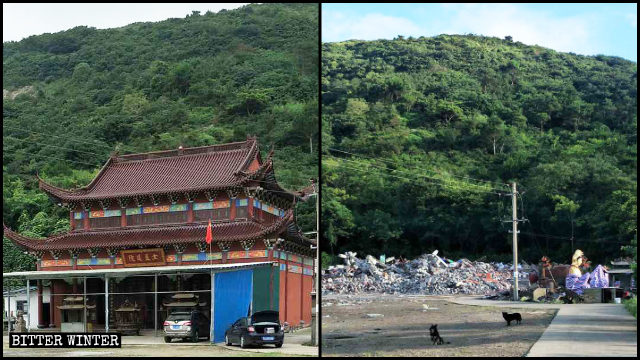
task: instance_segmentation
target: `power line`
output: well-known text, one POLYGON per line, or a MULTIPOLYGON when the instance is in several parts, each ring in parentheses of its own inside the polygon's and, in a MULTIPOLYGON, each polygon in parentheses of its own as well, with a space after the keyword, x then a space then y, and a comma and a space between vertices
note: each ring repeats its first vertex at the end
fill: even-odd
MULTIPOLYGON (((332 151, 339 152, 347 154, 364 158, 373 159, 380 161, 386 162, 395 165, 396 163, 382 158, 370 157, 346 151, 333 148, 330 148, 327 150, 332 151)), ((472 180, 473 181, 488 183, 493 185, 496 184, 505 186, 509 186, 509 184, 491 181, 472 178, 471 177, 451 174, 448 174, 449 176, 472 180)), ((439 171, 428 169, 416 167, 417 170, 429 171, 436 174, 441 175, 439 171)))
MULTIPOLYGON (((28 132, 34 134, 43 135, 47 137, 53 137, 62 139, 70 141, 73 141, 81 143, 104 147, 113 151, 114 149, 113 147, 99 143, 95 143, 74 138, 64 137, 51 134, 47 134, 30 130, 19 128, 18 128, 3 124, 3 128, 7 128, 21 131, 28 132)), ((99 141, 97 140, 92 140, 95 141, 99 141)))
MULTIPOLYGON (((66 150, 73 151, 99 156, 103 156, 103 154, 92 152, 85 151, 64 147, 53 145, 46 144, 34 141, 31 141, 31 143, 38 144, 44 146, 52 147, 66 150)), ((164 165, 159 165, 159 167, 166 169, 171 169, 183 171, 196 175, 202 175, 201 173, 197 173, 185 168, 180 167, 176 167, 164 165)), ((101 166, 99 165, 94 165, 89 163, 63 159, 46 155, 43 155, 31 152, 26 151, 26 152, 40 156, 50 157, 58 160, 65 161, 80 163, 93 166, 101 166)), ((10 136, 6 136, 6 138, 22 141, 28 141, 10 136)), ((272 182, 257 180, 251 180, 253 181, 266 183, 270 183, 272 182)), ((152 175, 157 176, 157 174, 154 174, 142 172, 148 175, 152 175)), ((156 158, 161 158, 160 156, 156 158)))
POLYGON ((3 139, 10 139, 19 141, 23 142, 27 142, 56 148, 73 151, 93 155, 99 155, 99 154, 82 150, 73 149, 59 146, 46 144, 28 140, 27 139, 23 139, 17 138, 10 136, 4 136, 3 139))
MULTIPOLYGON (((483 191, 471 188, 466 189, 449 185, 444 184, 442 183, 425 181, 426 184, 430 184, 445 187, 451 188, 457 190, 464 190, 475 191, 481 193, 492 193, 499 194, 491 191, 483 191)), ((419 179, 414 179, 408 178, 386 173, 383 173, 384 175, 402 179, 416 183, 415 181, 419 179)), ((363 172, 369 172, 368 170, 351 167, 343 164, 342 167, 344 167, 355 170, 363 172)), ((345 159, 340 159, 343 160, 345 159)))
MULTIPOLYGON (((36 153, 25 151, 32 155, 41 157, 46 158, 54 159, 65 162, 81 164, 93 166, 97 166, 97 165, 89 163, 78 161, 65 159, 43 154, 36 153)), ((166 175, 152 173, 141 171, 137 171, 137 173, 168 179, 174 179, 166 175)), ((264 191, 275 193, 283 193, 291 195, 291 193, 286 191, 282 191, 266 189, 263 188, 263 192, 264 191)), ((190 172, 188 169, 181 168, 175 167, 166 167, 166 166, 162 168, 168 168, 190 172)), ((125 171, 129 172, 129 170, 124 168, 117 168, 113 167, 109 170, 114 170, 125 171)), ((250 180, 263 183, 271 183, 271 182, 259 180, 250 180)), ((46 144, 42 144, 40 145, 51 146, 46 144)), ((70 149, 66 148, 69 150, 74 150, 70 149)))
MULTIPOLYGON (((51 147, 72 151, 93 155, 99 156, 101 157, 105 155, 97 153, 81 150, 74 149, 66 147, 59 146, 47 144, 35 141, 31 141, 31 143, 51 147)), ((173 167, 165 165, 159 165, 161 168, 178 170, 185 171, 195 175, 200 176, 203 174, 194 172, 188 169, 182 168, 173 167)), ((21 139, 10 136, 4 136, 7 138, 16 140, 24 142, 29 142, 25 139, 21 139)), ((96 166, 101 166, 99 165, 94 165, 84 162, 77 162, 82 163, 87 165, 96 166)), ((59 158, 55 158, 62 161, 74 161, 72 160, 66 160, 59 158)), ((257 180, 253 180, 256 181, 265 183, 269 183, 269 182, 257 180)), ((37 134, 46 135, 44 134, 35 132, 31 132, 37 134)), ((156 176, 155 174, 151 174, 147 173, 148 175, 152 175, 156 176)), ((148 154, 152 156, 154 154, 148 154)), ((28 153, 35 154, 30 152, 28 153)), ((52 157, 50 158, 54 158, 56 157, 52 157)))
MULTIPOLYGON (((617 237, 619 236, 612 236, 608 237, 605 237, 593 239, 579 239, 574 237, 574 240, 577 241, 599 243, 608 243, 625 244, 628 242, 622 241, 603 241, 603 240, 617 237)), ((550 235, 538 234, 530 232, 519 232, 520 233, 537 237, 549 238, 565 240, 569 240, 572 238, 568 237, 550 235)), ((460 188, 440 183, 426 181, 426 183, 439 186, 447 187, 455 189, 460 190, 460 188)), ((353 170, 370 173, 372 172, 370 170, 362 169, 345 165, 340 165, 353 170)), ((415 181, 415 179, 384 173, 385 175, 409 181, 415 181)), ((476 191, 486 193, 494 193, 500 196, 504 195, 503 194, 490 191, 482 191, 475 189, 465 189, 467 190, 476 191)), ((537 239, 533 238, 536 240, 536 244, 540 251, 543 251, 538 243, 537 245, 537 239)), ((337 158, 335 159, 350 161, 345 159, 337 158)))
MULTIPOLYGON (((75 142, 97 146, 114 151, 116 146, 105 145, 99 142, 99 140, 91 140, 96 142, 84 141, 79 139, 59 136, 50 134, 46 134, 41 132, 14 127, 7 125, 3 124, 3 127, 15 130, 27 132, 34 134, 42 135, 48 137, 53 137, 75 142)), ((119 143, 120 150, 134 154, 138 151, 127 145, 119 143)), ((271 143, 270 145, 274 147, 282 143, 285 139, 281 139, 271 143)))
MULTIPOLYGON (((597 243, 611 243, 622 244, 626 244, 629 242, 621 241, 605 241, 603 240, 613 238, 619 236, 612 236, 608 237, 597 238, 591 239, 573 238, 574 241, 590 242, 597 243)), ((571 238, 569 237, 542 234, 538 234, 530 232, 521 232, 522 234, 546 238, 562 240, 571 240, 571 238)))
MULTIPOLYGON (((396 169, 392 169, 385 167, 372 164, 367 164, 367 165, 383 170, 394 171, 411 175, 431 179, 446 182, 446 180, 439 178, 427 176, 427 175, 411 173, 409 172, 396 169)), ((491 190, 500 191, 497 189, 487 189, 480 185, 468 183, 461 181, 456 182, 461 183, 468 186, 475 186, 484 190, 484 191, 478 189, 475 191, 488 192, 492 192, 498 194, 497 192, 489 191, 487 190, 491 190)), ((348 159, 340 158, 332 155, 328 155, 334 158, 343 161, 347 161, 359 164, 363 164, 361 162, 348 159)), ((456 183, 454 179, 454 181, 450 181, 450 183, 456 183)))

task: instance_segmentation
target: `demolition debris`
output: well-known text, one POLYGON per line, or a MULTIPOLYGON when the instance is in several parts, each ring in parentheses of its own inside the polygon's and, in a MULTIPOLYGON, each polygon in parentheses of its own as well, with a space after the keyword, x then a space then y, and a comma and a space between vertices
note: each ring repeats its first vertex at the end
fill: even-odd
MULTIPOLYGON (((423 255, 416 259, 410 261, 388 258, 382 262, 370 255, 363 259, 357 258, 355 252, 348 252, 338 256, 344 260, 344 265, 331 266, 322 273, 322 294, 330 294, 382 293, 393 294, 432 294, 436 295, 459 294, 484 295, 504 293, 510 291, 512 284, 512 265, 499 263, 488 263, 477 261, 473 262, 464 258, 456 261, 446 260, 438 256, 437 250, 432 253, 423 255)), ((528 283, 528 272, 532 269, 528 264, 523 263, 518 266, 519 272, 519 282, 528 283)))

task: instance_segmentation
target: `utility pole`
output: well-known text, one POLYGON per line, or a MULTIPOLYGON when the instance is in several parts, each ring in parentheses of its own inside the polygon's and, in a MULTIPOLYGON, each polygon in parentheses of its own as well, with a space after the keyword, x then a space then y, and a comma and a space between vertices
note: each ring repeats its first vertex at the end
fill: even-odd
POLYGON ((517 229, 518 220, 517 215, 517 195, 516 184, 517 183, 513 182, 512 187, 512 204, 513 238, 513 263, 514 269, 513 276, 514 284, 513 288, 514 292, 514 301, 519 301, 518 290, 518 272, 517 239, 518 230, 517 229))

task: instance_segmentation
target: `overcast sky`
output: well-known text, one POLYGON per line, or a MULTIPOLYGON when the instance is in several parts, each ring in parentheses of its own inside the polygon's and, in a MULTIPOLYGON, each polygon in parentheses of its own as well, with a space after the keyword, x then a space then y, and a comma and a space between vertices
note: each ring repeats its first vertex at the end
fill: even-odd
POLYGON ((539 45, 559 51, 588 55, 600 54, 618 56, 637 62, 637 4, 560 4, 556 3, 536 4, 405 4, 398 3, 390 4, 379 3, 371 4, 322 4, 322 38, 324 42, 333 42, 354 39, 363 40, 392 39, 398 35, 419 37, 443 34, 463 34, 470 33, 503 38, 508 35, 514 39, 528 45, 539 45))
POLYGON ((28 36, 46 33, 54 33, 83 25, 100 29, 124 26, 136 22, 159 21, 171 18, 183 18, 194 10, 199 11, 203 14, 207 11, 217 12, 222 9, 233 9, 246 5, 235 3, 217 3, 213 4, 193 3, 168 4, 164 3, 152 4, 147 3, 131 4, 118 3, 110 4, 32 4, 9 4, 3 3, 3 42, 10 41, 18 41, 28 36))

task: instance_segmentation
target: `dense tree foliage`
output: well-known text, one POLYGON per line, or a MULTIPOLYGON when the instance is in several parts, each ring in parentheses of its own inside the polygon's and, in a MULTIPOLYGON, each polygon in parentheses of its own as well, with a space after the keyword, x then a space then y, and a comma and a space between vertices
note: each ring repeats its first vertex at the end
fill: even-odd
MULTIPOLYGON (((87 185, 111 153, 117 151, 121 154, 207 145, 245 140, 248 135, 258 135, 265 156, 270 147, 275 147, 275 164, 277 179, 285 188, 298 189, 309 185, 309 178, 318 178, 318 4, 265 4, 245 6, 235 10, 201 14, 195 12, 183 19, 174 18, 155 23, 135 23, 121 28, 101 30, 85 27, 77 27, 67 31, 30 37, 18 42, 3 43, 3 220, 12 228, 36 236, 47 236, 55 231, 64 231, 68 225, 68 214, 53 205, 37 187, 36 174, 59 186, 71 188, 87 185)), ((305 206, 298 210, 301 225, 308 231, 315 229, 314 206, 305 206)), ((6 262, 4 270, 22 268, 6 262)), ((5 255, 12 245, 4 241, 5 255)))
POLYGON ((621 245, 630 243, 636 233, 637 205, 637 63, 611 56, 581 56, 496 38, 470 35, 442 35, 430 38, 324 43, 322 53, 323 219, 325 247, 334 253, 345 250, 409 257, 437 249, 449 257, 485 258, 509 261, 511 254, 511 223, 511 200, 508 185, 515 180, 521 195, 519 216, 530 220, 520 224, 520 256, 529 262, 538 261, 543 253, 562 263, 570 259, 572 235, 575 247, 584 250, 588 257, 598 262, 622 255, 621 245))

